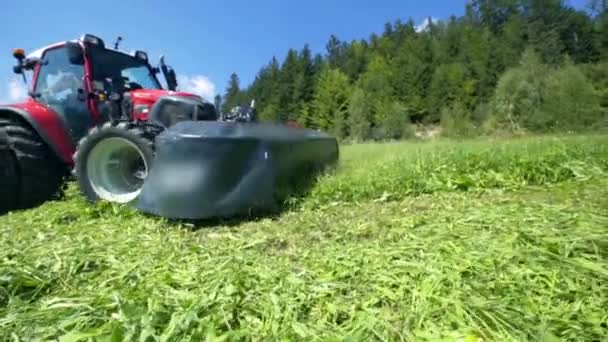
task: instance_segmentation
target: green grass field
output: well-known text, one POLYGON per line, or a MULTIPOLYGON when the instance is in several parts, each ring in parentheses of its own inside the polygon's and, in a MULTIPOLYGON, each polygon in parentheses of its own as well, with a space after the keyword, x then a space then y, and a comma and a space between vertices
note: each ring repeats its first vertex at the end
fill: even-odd
POLYGON ((15 341, 45 340, 80 341, 298 340, 526 341, 608 341, 608 137, 598 135, 456 142, 448 141, 344 146, 339 167, 322 178, 307 197, 294 201, 290 209, 280 215, 247 221, 197 224, 174 222, 142 215, 126 207, 87 204, 72 186, 65 200, 48 203, 39 208, 0 216, 0 340, 15 341))

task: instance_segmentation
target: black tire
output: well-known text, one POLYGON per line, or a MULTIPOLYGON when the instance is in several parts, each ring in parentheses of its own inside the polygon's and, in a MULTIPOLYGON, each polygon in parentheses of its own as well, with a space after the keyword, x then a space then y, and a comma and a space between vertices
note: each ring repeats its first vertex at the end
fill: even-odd
MULTIPOLYGON (((132 123, 123 122, 116 124, 108 122, 102 126, 92 128, 86 136, 79 141, 74 158, 75 166, 73 172, 82 193, 88 201, 95 202, 101 200, 112 202, 123 203, 132 202, 134 198, 124 201, 117 198, 108 198, 108 194, 114 193, 116 197, 120 197, 121 193, 114 188, 107 187, 95 176, 96 170, 103 168, 102 161, 96 159, 99 153, 97 148, 108 143, 109 139, 116 138, 120 138, 115 140, 127 141, 142 157, 147 173, 151 169, 154 155, 153 137, 148 135, 140 126, 132 123)), ((119 160, 120 168, 123 169, 123 164, 127 161, 119 160)))
POLYGON ((17 197, 19 180, 18 178, 17 163, 8 142, 8 135, 4 132, 0 130, 0 189, 2 189, 2 196, 0 196, 0 215, 5 213, 17 207, 17 197))
POLYGON ((3 193, 0 202, 0 213, 12 210, 33 208, 49 200, 59 198, 62 193, 62 187, 68 173, 66 167, 33 129, 27 124, 16 118, 0 118, 0 164, 2 168, 0 186, 3 193))

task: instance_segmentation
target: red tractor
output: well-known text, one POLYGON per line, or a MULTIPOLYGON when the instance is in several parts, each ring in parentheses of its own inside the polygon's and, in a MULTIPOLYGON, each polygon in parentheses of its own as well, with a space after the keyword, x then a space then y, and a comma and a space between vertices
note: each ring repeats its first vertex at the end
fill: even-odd
POLYGON ((29 95, 25 102, 0 107, 0 213, 16 209, 33 207, 61 193, 67 178, 74 176, 83 194, 90 201, 103 200, 116 203, 132 203, 142 211, 167 217, 193 219, 236 215, 258 208, 272 208, 277 198, 298 187, 301 180, 309 177, 305 170, 319 170, 325 165, 335 163, 339 155, 337 141, 324 133, 284 124, 256 123, 253 106, 237 106, 228 113, 220 114, 215 106, 196 95, 177 91, 176 72, 161 59, 158 67, 151 66, 146 53, 140 50, 130 54, 118 51, 118 42, 110 49, 99 37, 88 34, 77 40, 63 42, 40 49, 26 56, 23 50, 17 49, 12 52, 18 63, 13 70, 27 81, 26 72, 33 73, 29 95), (162 72, 168 89, 163 89, 157 77, 162 72))
POLYGON ((38 205, 59 193, 66 178, 73 172, 86 196, 91 200, 102 199, 115 202, 128 202, 136 196, 146 175, 153 152, 152 140, 158 130, 182 120, 217 120, 216 108, 196 95, 175 91, 177 85, 175 72, 161 60, 160 67, 151 67, 146 52, 140 51, 130 54, 107 47, 100 38, 87 34, 78 40, 58 43, 38 50, 27 56, 22 49, 15 49, 13 53, 18 62, 14 69, 17 74, 33 73, 28 99, 24 102, 0 107, 0 165, 2 169, 0 176, 0 212, 16 208, 26 208, 38 205), (160 71, 164 74, 169 90, 164 90, 156 76, 160 71), (137 122, 147 122, 143 126, 137 122))

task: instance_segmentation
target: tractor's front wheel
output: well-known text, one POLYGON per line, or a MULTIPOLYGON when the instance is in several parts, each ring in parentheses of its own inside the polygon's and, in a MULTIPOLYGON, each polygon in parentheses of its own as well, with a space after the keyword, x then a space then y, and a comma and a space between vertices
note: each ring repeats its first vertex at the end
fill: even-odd
POLYGON ((87 199, 94 202, 100 200, 117 203, 128 203, 133 201, 138 197, 147 175, 151 168, 154 154, 153 141, 138 125, 123 122, 116 125, 107 123, 100 127, 93 128, 79 143, 74 157, 75 165, 74 172, 82 192, 87 199))

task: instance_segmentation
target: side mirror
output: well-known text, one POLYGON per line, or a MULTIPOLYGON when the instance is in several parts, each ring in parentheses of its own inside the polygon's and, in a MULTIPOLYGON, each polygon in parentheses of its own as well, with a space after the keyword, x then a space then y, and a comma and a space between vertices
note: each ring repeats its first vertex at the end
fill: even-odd
POLYGON ((77 65, 84 65, 84 52, 80 44, 73 42, 68 42, 66 45, 68 56, 70 63, 77 65))
POLYGON ((177 85, 178 85, 175 71, 171 67, 167 67, 168 70, 164 73, 168 86, 169 90, 175 91, 177 89, 177 85))
POLYGON ((160 61, 160 68, 165 78, 169 90, 174 91, 177 89, 177 81, 176 74, 173 68, 165 64, 164 57, 165 56, 161 56, 160 61))

